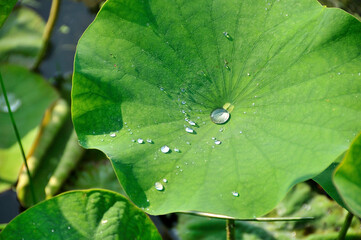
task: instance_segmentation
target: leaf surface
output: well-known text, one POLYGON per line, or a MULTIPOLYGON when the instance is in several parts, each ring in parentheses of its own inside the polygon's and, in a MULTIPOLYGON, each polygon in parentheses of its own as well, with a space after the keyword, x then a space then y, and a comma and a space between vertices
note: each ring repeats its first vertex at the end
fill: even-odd
POLYGON ((44 20, 34 11, 26 7, 22 7, 16 9, 12 12, 4 25, 0 30, 0 63, 10 63, 25 66, 29 68, 33 65, 38 55, 43 44, 42 36, 45 26, 44 20))
POLYGON ((0 240, 6 239, 8 240, 17 239, 67 239, 71 240, 94 239, 139 239, 160 240, 161 238, 156 228, 146 214, 137 208, 124 197, 117 193, 108 191, 96 190, 78 191, 67 192, 49 200, 40 203, 24 212, 8 224, 0 234, 0 240))
POLYGON ((361 217, 361 135, 358 136, 353 142, 349 150, 346 154, 344 158, 338 167, 334 172, 333 181, 337 189, 350 211, 360 217, 361 217))
POLYGON ((17 0, 5 0, 0 2, 0 28, 2 27, 5 21, 9 15, 13 8, 17 2, 17 0))
POLYGON ((131 200, 151 214, 193 210, 222 214, 240 218, 260 216, 271 210, 285 195, 292 185, 318 175, 338 156, 347 149, 354 134, 361 130, 361 75, 359 67, 361 63, 361 22, 339 9, 326 9, 315 1, 239 0, 226 1, 219 0, 169 1, 109 0, 103 6, 96 19, 87 30, 79 42, 75 59, 72 99, 72 117, 80 142, 84 147, 101 149, 110 158, 121 183, 131 200), (210 118, 211 111, 224 107, 232 109, 229 121, 221 126, 213 123, 210 118), (169 147, 168 154, 161 151, 163 146, 169 147), (187 133, 186 127, 193 128, 193 133, 187 133))

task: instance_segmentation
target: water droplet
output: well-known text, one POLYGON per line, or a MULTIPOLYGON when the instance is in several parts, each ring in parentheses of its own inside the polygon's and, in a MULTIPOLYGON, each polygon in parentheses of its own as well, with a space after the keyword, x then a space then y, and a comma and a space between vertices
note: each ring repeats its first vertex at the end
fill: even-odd
MULTIPOLYGON (((11 111, 14 112, 16 112, 20 107, 22 103, 21 100, 16 98, 14 94, 10 93, 7 94, 7 95, 11 111)), ((0 111, 5 112, 7 113, 8 111, 7 104, 6 106, 5 96, 2 95, 0 98, 0 111)))
POLYGON ((230 39, 231 38, 228 32, 223 32, 224 36, 228 39, 230 39))
POLYGON ((186 104, 186 101, 183 101, 181 102, 183 106, 184 105, 186 104))
POLYGON ((169 181, 167 179, 163 179, 163 182, 166 183, 169 181))
POLYGON ((187 141, 186 143, 187 145, 191 145, 191 143, 187 141))
POLYGON ((174 151, 179 153, 181 151, 179 149, 175 148, 174 151))
POLYGON ((196 124, 196 123, 190 120, 189 119, 188 123, 193 126, 197 125, 196 124))
POLYGON ((213 137, 212 136, 212 140, 215 140, 217 138, 213 137))
POLYGON ((162 87, 159 88, 161 89, 159 90, 164 91, 164 88, 162 87))
POLYGON ((218 108, 218 109, 213 110, 210 116, 213 123, 218 124, 222 124, 226 123, 229 119, 230 115, 228 111, 222 108, 218 108))
POLYGON ((250 73, 247 73, 247 76, 250 76, 250 73))
POLYGON ((71 227, 69 226, 66 228, 71 229, 71 227))
POLYGON ((54 229, 52 229, 51 232, 54 232, 54 229))
POLYGON ((228 61, 224 60, 224 67, 228 70, 230 70, 230 67, 228 65, 228 61))
POLYGON ((134 139, 131 140, 133 143, 136 142, 134 139))
POLYGON ((102 220, 101 223, 104 224, 108 222, 108 220, 104 219, 106 220, 102 220))
POLYGON ((189 133, 194 133, 194 130, 188 127, 187 128, 186 126, 185 131, 189 133))
POLYGON ((252 103, 252 106, 255 106, 255 103, 252 103))
POLYGON ((140 144, 143 144, 144 142, 144 140, 140 138, 136 141, 140 144))
POLYGON ((161 152, 164 153, 169 153, 170 152, 170 148, 169 147, 165 145, 166 146, 162 146, 161 148, 161 152))
POLYGON ((217 145, 220 145, 221 143, 221 141, 217 140, 216 139, 214 143, 217 145))
POLYGON ((239 193, 237 192, 232 192, 232 195, 236 197, 239 197, 239 193))
POLYGON ((111 132, 110 137, 115 137, 116 135, 116 133, 112 133, 111 132))
POLYGON ((240 135, 241 134, 244 132, 240 131, 240 135))
POLYGON ((153 144, 153 141, 151 139, 147 139, 147 142, 151 144, 153 144))
POLYGON ((164 186, 159 182, 156 182, 155 185, 156 190, 160 191, 164 190, 164 186))

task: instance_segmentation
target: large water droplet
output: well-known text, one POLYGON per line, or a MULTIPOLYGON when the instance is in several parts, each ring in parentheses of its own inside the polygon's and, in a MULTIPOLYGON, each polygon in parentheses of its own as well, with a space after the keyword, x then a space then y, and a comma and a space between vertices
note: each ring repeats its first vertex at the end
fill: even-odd
MULTIPOLYGON (((10 93, 7 94, 9 95, 7 95, 11 111, 14 112, 16 112, 20 107, 22 103, 21 100, 16 98, 14 94, 10 93)), ((0 96, 0 111, 4 112, 8 112, 8 110, 5 99, 5 96, 1 95, 3 96, 0 96)))
POLYGON ((213 111, 212 112, 210 116, 213 123, 214 122, 216 124, 222 124, 226 123, 229 119, 230 115, 228 111, 222 108, 218 108, 213 111))
POLYGON ((155 185, 156 190, 160 191, 164 190, 164 186, 159 182, 156 182, 155 185))
POLYGON ((140 138, 136 141, 140 144, 143 144, 144 142, 144 140, 140 138))
POLYGON ((161 148, 161 152, 164 153, 169 153, 170 152, 170 148, 169 147, 165 145, 166 146, 162 146, 161 148))

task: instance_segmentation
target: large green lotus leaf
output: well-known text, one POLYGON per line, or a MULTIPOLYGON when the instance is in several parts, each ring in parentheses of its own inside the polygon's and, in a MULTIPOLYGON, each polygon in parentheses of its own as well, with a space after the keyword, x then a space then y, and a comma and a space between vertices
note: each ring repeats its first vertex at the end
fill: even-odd
MULTIPOLYGON (((28 153, 38 133, 40 124, 45 111, 58 96, 55 90, 39 76, 22 67, 11 65, 5 65, 0 67, 0 72, 2 75, 15 120, 17 125, 25 152, 28 153)), ((5 103, 2 90, 0 93, 0 192, 6 189, 16 182, 21 166, 23 162, 21 154, 5 103)))
POLYGON ((17 2, 17 0, 4 0, 0 2, 0 26, 1 28, 10 13, 17 2))
POLYGON ((43 43, 42 37, 45 26, 45 23, 41 17, 34 11, 25 7, 21 7, 14 10, 9 17, 0 31, 0 63, 11 63, 31 67, 34 63, 42 47, 43 43))
POLYGON ((339 9, 327 9, 314 0, 296 1, 233 0, 229 1, 217 0, 171 1, 109 0, 103 6, 96 19, 87 30, 79 42, 75 59, 72 99, 72 117, 80 142, 84 147, 102 149, 111 160, 120 182, 133 202, 151 214, 161 214, 177 211, 195 210, 244 218, 263 215, 272 209, 284 196, 292 185, 318 175, 338 156, 347 149, 354 134, 361 129, 361 44, 361 23, 350 15, 339 9), (212 110, 223 107, 233 111, 227 124, 217 125, 210 120, 212 110), (166 154, 161 151, 162 145, 171 148, 166 154), (193 133, 186 132, 186 127, 193 128, 193 133))
POLYGON ((71 240, 92 239, 147 239, 152 240, 161 238, 156 228, 147 215, 131 203, 123 196, 114 192, 94 189, 96 190, 78 191, 67 192, 49 200, 40 203, 24 212, 8 224, 0 234, 0 240, 23 239, 67 239, 71 240))
POLYGON ((346 154, 343 160, 335 171, 333 178, 335 186, 343 199, 348 208, 355 214, 361 217, 361 133, 353 142, 349 150, 346 154))

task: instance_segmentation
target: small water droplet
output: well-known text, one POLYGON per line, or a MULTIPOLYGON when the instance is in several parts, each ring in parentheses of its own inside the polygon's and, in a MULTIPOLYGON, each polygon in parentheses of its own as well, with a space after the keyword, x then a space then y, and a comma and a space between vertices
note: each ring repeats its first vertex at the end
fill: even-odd
POLYGON ((250 73, 247 73, 247 76, 250 76, 250 73))
POLYGON ((137 141, 133 139, 131 140, 133 143, 137 141))
POLYGON ((151 144, 153 144, 153 141, 151 139, 147 139, 146 141, 151 144))
POLYGON ((239 197, 239 193, 237 192, 232 192, 232 195, 236 197, 239 197))
POLYGON ((170 152, 170 148, 169 147, 165 145, 166 146, 162 146, 161 148, 161 152, 164 153, 169 153, 170 152))
POLYGON ((101 223, 104 224, 108 222, 108 220, 104 219, 106 220, 102 220, 101 223))
POLYGON ((215 140, 217 138, 213 137, 212 136, 212 140, 215 140))
POLYGON ((186 143, 187 145, 191 145, 191 143, 187 141, 186 143))
POLYGON ((140 144, 143 144, 144 142, 144 140, 140 138, 136 141, 140 144))
POLYGON ((189 133, 194 133, 194 130, 188 127, 187 128, 186 126, 185 131, 189 133))
POLYGON ((197 124, 193 121, 189 120, 188 122, 191 126, 195 126, 197 124))
POLYGON ((182 101, 181 104, 184 105, 186 104, 186 101, 182 101))
POLYGON ((228 32, 223 32, 223 35, 228 39, 230 39, 231 38, 228 32))
POLYGON ((169 181, 167 179, 163 179, 163 182, 166 183, 169 181))
POLYGON ((159 182, 156 182, 155 185, 156 190, 160 191, 164 190, 164 186, 159 182))
POLYGON ((221 141, 217 140, 216 139, 214 143, 217 145, 220 145, 221 143, 221 141))
POLYGON ((66 228, 71 229, 71 227, 69 226, 66 228))
POLYGON ((174 151, 179 153, 181 151, 177 148, 175 148, 174 151))
POLYGON ((210 116, 213 123, 218 124, 222 124, 226 123, 229 119, 230 115, 228 111, 222 108, 218 108, 218 109, 213 110, 210 116))
POLYGON ((255 103, 252 103, 252 106, 255 106, 255 103))
POLYGON ((240 131, 240 135, 241 134, 244 132, 240 131))
MULTIPOLYGON (((22 104, 21 100, 16 98, 15 94, 9 93, 7 95, 11 111, 14 112, 15 112, 19 109, 22 104)), ((5 96, 1 95, 3 96, 0 96, 0 111, 5 112, 7 113, 8 111, 7 104, 6 106, 5 96)))
POLYGON ((51 232, 54 232, 54 229, 52 229, 51 232))
POLYGON ((161 89, 159 90, 164 91, 164 88, 162 87, 159 88, 161 89))
POLYGON ((116 135, 116 133, 112 133, 111 132, 110 137, 115 137, 116 135))

